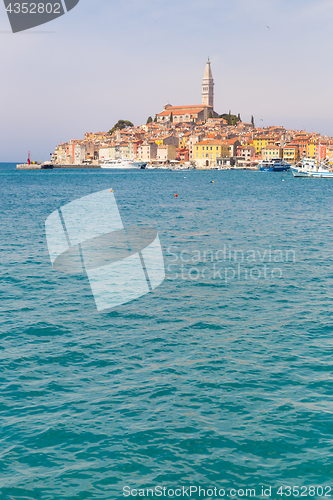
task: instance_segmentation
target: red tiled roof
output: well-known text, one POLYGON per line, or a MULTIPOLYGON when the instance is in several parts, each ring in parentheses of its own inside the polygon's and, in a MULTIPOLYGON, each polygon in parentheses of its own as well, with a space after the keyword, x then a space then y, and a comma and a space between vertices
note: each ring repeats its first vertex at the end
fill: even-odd
POLYGON ((205 105, 201 104, 203 105, 194 105, 176 106, 170 106, 165 109, 171 110, 174 109, 180 109, 197 108, 211 108, 212 106, 205 105))
POLYGON ((221 145, 219 146, 225 145, 222 141, 216 140, 211 140, 207 139, 209 140, 204 140, 193 145, 196 145, 194 146, 203 145, 221 145))
POLYGON ((156 115, 159 116, 168 116, 172 113, 174 115, 192 114, 196 114, 205 109, 206 108, 211 108, 211 106, 201 105, 192 105, 188 106, 171 106, 167 108, 162 112, 156 115))

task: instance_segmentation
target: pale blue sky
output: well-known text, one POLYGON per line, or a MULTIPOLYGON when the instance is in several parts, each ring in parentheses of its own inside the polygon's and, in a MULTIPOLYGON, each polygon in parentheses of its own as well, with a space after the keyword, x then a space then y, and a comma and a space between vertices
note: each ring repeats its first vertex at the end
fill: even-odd
POLYGON ((145 122, 148 116, 160 112, 164 103, 178 104, 196 104, 201 102, 201 86, 206 60, 210 56, 215 84, 215 108, 219 113, 228 112, 241 113, 242 120, 249 121, 252 113, 258 125, 278 125, 333 135, 332 99, 333 0, 149 0, 113 2, 109 0, 80 0, 79 4, 68 14, 50 23, 23 33, 12 35, 4 7, 0 4, 0 129, 0 161, 24 161, 30 148, 33 159, 46 160, 59 142, 82 138, 85 132, 109 130, 118 119, 129 119, 136 125, 145 122))

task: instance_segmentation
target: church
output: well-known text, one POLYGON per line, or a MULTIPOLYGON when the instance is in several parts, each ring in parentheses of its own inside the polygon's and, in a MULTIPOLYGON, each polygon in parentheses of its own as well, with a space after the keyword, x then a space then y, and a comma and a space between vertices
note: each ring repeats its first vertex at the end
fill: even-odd
POLYGON ((162 112, 156 115, 158 122, 169 119, 172 112, 173 123, 193 121, 196 122, 206 121, 209 117, 218 117, 218 114, 214 110, 214 83, 211 68, 211 64, 208 58, 202 83, 202 105, 174 106, 166 104, 162 112))

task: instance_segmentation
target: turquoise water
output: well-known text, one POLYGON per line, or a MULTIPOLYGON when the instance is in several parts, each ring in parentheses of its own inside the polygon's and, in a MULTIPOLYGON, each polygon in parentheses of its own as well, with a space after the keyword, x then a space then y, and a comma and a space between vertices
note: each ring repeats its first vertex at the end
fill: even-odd
MULTIPOLYGON (((304 496, 319 498, 322 490, 308 490, 309 485, 333 487, 332 442, 333 264, 333 182, 329 179, 293 179, 291 174, 225 171, 155 172, 66 171, 18 172, 9 164, 0 167, 1 241, 0 337, 1 355, 1 499, 54 500, 136 498, 125 493, 136 487, 138 498, 152 498, 143 488, 165 487, 163 498, 172 498, 171 491, 184 487, 225 489, 225 497, 242 498, 230 489, 255 488, 256 498, 261 498, 261 486, 272 488, 271 498, 286 498, 288 489, 278 496, 279 486, 303 486, 304 496), (166 280, 155 291, 105 314, 97 313, 86 277, 57 274, 50 265, 44 232, 45 218, 60 206, 82 196, 113 187, 123 221, 127 224, 148 224, 158 229, 165 256, 166 280)), ((193 492, 191 498, 219 498, 214 492, 193 492)))

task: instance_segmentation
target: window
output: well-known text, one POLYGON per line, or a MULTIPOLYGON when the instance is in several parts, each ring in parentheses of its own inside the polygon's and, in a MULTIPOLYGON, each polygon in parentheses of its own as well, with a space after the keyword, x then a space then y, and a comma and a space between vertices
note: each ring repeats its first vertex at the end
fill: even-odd
POLYGON ((210 150, 212 150, 212 147, 210 147, 210 150))

